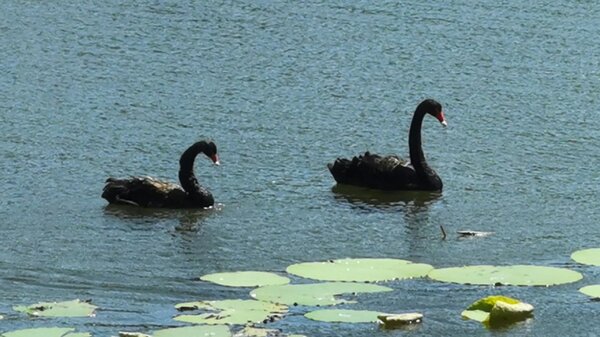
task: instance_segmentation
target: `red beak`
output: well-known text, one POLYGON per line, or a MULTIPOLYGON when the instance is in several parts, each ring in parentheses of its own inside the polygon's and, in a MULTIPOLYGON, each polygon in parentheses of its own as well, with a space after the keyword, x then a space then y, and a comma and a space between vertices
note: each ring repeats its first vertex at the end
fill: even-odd
POLYGON ((447 122, 444 115, 443 111, 440 111, 435 117, 438 119, 441 124, 445 127, 447 126, 447 122))
POLYGON ((220 165, 220 162, 218 157, 217 154, 215 154, 210 157, 210 158, 213 162, 216 165, 220 165))

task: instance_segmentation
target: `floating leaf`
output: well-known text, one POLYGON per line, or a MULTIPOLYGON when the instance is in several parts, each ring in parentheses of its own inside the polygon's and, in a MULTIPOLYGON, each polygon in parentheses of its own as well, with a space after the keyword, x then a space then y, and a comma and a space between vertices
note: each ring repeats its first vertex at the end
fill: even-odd
POLYGON ((236 333, 233 337, 264 337, 273 336, 279 334, 279 330, 258 328, 247 326, 242 330, 236 333))
POLYGON ((146 334, 134 332, 119 332, 119 337, 153 337, 151 336, 146 334))
POLYGON ((499 301, 511 304, 516 304, 521 302, 516 299, 504 296, 488 296, 477 301, 470 305, 466 310, 481 310, 486 312, 490 312, 493 306, 499 301))
POLYGON ((594 298, 600 298, 600 285, 591 285, 580 288, 579 291, 584 294, 594 298))
POLYGON ((511 285, 534 286, 547 286, 575 282, 579 280, 583 277, 580 273, 568 269, 551 267, 522 265, 508 266, 495 266, 482 265, 478 266, 471 266, 435 269, 428 274, 429 278, 439 281, 466 284, 489 285, 511 285))
POLYGON ((389 329, 394 329, 403 327, 407 325, 415 324, 420 323, 423 319, 423 314, 416 312, 409 312, 411 313, 399 314, 382 314, 377 316, 378 322, 379 324, 383 325, 384 328, 389 329))
POLYGON ((477 310, 466 310, 461 313, 462 318, 474 320, 483 323, 483 322, 488 320, 489 316, 489 311, 477 310))
POLYGON ((590 249, 586 249, 577 251, 572 254, 571 257, 573 260, 579 263, 589 265, 600 266, 600 248, 594 248, 590 249))
POLYGON ((153 337, 197 337, 201 336, 220 337, 231 337, 231 333, 228 327, 223 325, 217 325, 209 326, 203 325, 205 326, 193 326, 176 328, 172 328, 160 330, 154 332, 153 337))
POLYGON ((87 302, 83 302, 79 300, 71 300, 73 301, 55 302, 42 302, 27 306, 15 306, 13 309, 20 312, 26 313, 32 316, 55 317, 84 317, 93 316, 94 312, 97 307, 87 302))
POLYGON ((317 321, 330 322, 359 323, 378 322, 378 316, 383 314, 382 313, 373 311, 361 310, 332 309, 324 309, 322 310, 318 310, 307 313, 304 316, 309 319, 317 321))
POLYGON ((204 310, 209 312, 196 315, 184 315, 176 316, 174 320, 196 324, 236 324, 259 323, 267 319, 271 320, 280 316, 287 312, 287 306, 276 304, 252 300, 224 300, 222 301, 208 301, 184 303, 176 305, 176 308, 186 307, 187 308, 195 306, 197 309, 204 310))
POLYGON ((508 325, 531 317, 534 309, 532 305, 525 303, 513 298, 502 296, 490 296, 479 300, 474 303, 461 313, 464 318, 478 321, 486 325, 486 326, 495 328, 508 325))
POLYGON ((392 291, 391 288, 373 284, 338 282, 324 282, 326 283, 271 286, 261 287, 251 291, 250 295, 258 300, 291 305, 307 305, 311 306, 322 305, 333 305, 341 303, 348 303, 348 301, 337 299, 333 296, 349 293, 368 293, 392 291))
POLYGON ((294 334, 290 335, 281 332, 280 330, 259 328, 247 326, 242 330, 235 334, 233 337, 306 337, 306 336, 294 334))
POLYGON ((63 328, 54 327, 50 328, 33 328, 13 331, 4 333, 0 335, 0 337, 91 337, 91 334, 87 333, 75 333, 75 328, 63 328))
POLYGON ((430 265, 426 264, 411 263, 410 261, 397 259, 387 259, 365 258, 363 259, 342 259, 325 262, 310 262, 294 264, 287 267, 286 271, 292 274, 307 278, 325 281, 336 281, 375 282, 426 276, 428 272, 434 268, 430 265))
POLYGON ((255 271, 243 271, 239 272, 235 272, 217 273, 205 275, 199 279, 225 286, 234 287, 259 287, 269 285, 282 285, 287 284, 290 282, 289 278, 272 273, 255 271))

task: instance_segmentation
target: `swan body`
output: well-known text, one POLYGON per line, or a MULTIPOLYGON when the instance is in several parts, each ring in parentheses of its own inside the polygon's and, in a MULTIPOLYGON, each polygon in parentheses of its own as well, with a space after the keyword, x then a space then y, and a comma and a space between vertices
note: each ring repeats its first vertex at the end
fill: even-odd
POLYGON ((204 187, 199 184, 194 173, 193 165, 197 155, 203 153, 211 159, 215 164, 219 165, 216 145, 212 142, 201 141, 192 145, 181 155, 180 162, 179 178, 181 186, 146 176, 133 177, 125 179, 119 179, 111 177, 107 179, 101 196, 111 204, 120 204, 156 208, 202 208, 214 206, 214 199, 211 193, 204 187))
POLYGON ((443 187, 442 180, 433 169, 428 166, 424 156, 421 144, 421 127, 423 119, 426 114, 434 115, 445 127, 447 124, 443 112, 441 104, 434 100, 428 99, 419 104, 413 116, 409 133, 410 162, 396 156, 382 156, 368 152, 350 159, 339 158, 327 166, 337 183, 366 187, 383 190, 406 190, 441 191, 443 187))

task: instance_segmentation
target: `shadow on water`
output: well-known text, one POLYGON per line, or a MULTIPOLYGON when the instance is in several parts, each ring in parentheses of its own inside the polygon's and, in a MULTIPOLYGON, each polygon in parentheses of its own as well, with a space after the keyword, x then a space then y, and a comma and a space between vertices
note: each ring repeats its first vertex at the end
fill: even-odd
POLYGON ((332 187, 332 191, 336 200, 343 200, 349 202, 353 207, 357 207, 361 209, 367 209, 374 208, 386 210, 392 210, 403 209, 410 213, 418 213, 426 210, 432 203, 441 198, 442 192, 412 191, 388 191, 378 190, 354 186, 337 184, 332 187))
POLYGON ((203 220, 222 208, 222 205, 217 205, 213 208, 203 209, 169 209, 147 208, 124 205, 116 205, 110 204, 105 207, 104 212, 107 215, 119 218, 125 220, 133 221, 137 223, 152 223, 163 220, 179 220, 179 224, 174 228, 178 231, 197 231, 203 220))

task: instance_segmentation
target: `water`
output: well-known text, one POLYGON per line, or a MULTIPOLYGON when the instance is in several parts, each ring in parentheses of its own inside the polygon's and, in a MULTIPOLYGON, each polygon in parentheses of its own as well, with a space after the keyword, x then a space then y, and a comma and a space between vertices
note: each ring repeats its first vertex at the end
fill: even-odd
POLYGON ((600 282, 598 268, 578 266, 568 256, 575 250, 600 246, 597 234, 600 122, 597 111, 600 88, 598 6, 584 1, 529 2, 525 1, 384 2, 206 1, 42 1, 1 1, 0 7, 0 92, 0 210, 2 237, 0 247, 0 331, 55 325, 72 326, 99 336, 111 336, 122 330, 146 332, 173 325, 174 304, 185 301, 247 297, 247 290, 222 288, 196 281, 198 276, 218 271, 257 270, 281 272, 291 263, 347 257, 396 257, 441 267, 474 264, 530 264, 570 267, 585 274, 583 282, 549 288, 491 288, 451 285, 424 280, 391 283, 393 295, 363 296, 354 308, 396 312, 423 311, 426 323, 410 332, 384 332, 370 324, 338 325, 311 322, 303 318, 304 308, 294 308, 290 317, 268 326, 310 336, 467 335, 594 335, 598 329, 597 304, 576 291, 579 287, 600 282), (442 129, 433 117, 425 120, 423 134, 426 157, 444 180, 444 195, 427 200, 368 200, 368 196, 336 190, 325 165, 338 156, 350 156, 366 150, 406 156, 408 127, 413 110, 424 97, 434 97, 444 105, 450 128, 442 129), (204 157, 197 162, 197 174, 221 204, 217 210, 142 212, 111 208, 99 196, 107 176, 149 175, 175 181, 179 154, 193 141, 209 137, 217 142, 223 166, 213 168, 204 157), (523 299, 536 307, 536 319, 506 331, 488 332, 476 323, 460 320, 459 313, 474 300, 496 292, 523 299), (12 312, 13 305, 76 298, 91 299, 103 309, 92 319, 29 320, 12 312), (495 231, 493 237, 458 239, 455 230, 495 231), (442 241, 440 224, 450 235, 442 241))

